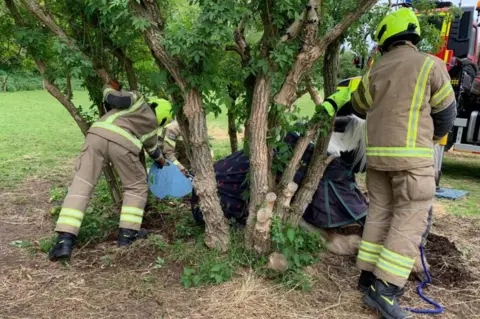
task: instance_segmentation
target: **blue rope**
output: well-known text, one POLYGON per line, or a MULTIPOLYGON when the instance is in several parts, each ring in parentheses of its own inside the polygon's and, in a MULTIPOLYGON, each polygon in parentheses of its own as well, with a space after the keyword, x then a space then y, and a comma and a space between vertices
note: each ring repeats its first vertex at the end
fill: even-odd
POLYGON ((443 312, 443 307, 439 304, 431 299, 427 297, 423 294, 422 290, 424 286, 431 283, 431 279, 430 275, 426 266, 425 254, 424 249, 424 245, 420 246, 421 257, 423 268, 426 275, 427 279, 418 285, 420 286, 417 287, 417 291, 419 295, 423 300, 432 305, 436 308, 434 309, 421 309, 407 308, 407 310, 413 313, 422 314, 439 314, 443 312))

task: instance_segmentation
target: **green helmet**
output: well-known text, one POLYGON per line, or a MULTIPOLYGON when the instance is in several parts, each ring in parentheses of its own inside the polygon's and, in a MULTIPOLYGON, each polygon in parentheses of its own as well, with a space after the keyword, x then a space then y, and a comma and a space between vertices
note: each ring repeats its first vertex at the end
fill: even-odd
POLYGON ((170 102, 164 99, 156 98, 157 99, 152 99, 151 98, 150 103, 154 108, 156 114, 158 126, 162 126, 169 122, 172 118, 172 106, 170 102))
POLYGON ((401 40, 407 40, 412 41, 415 45, 419 42, 421 34, 419 20, 418 19, 413 10, 406 8, 401 8, 386 16, 379 25, 375 33, 375 39, 382 48, 386 49, 396 41, 401 40))

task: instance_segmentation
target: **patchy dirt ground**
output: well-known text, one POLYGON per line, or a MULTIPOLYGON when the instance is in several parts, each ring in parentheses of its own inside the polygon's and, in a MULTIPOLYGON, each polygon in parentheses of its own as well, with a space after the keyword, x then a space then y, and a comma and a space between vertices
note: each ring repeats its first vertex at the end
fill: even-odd
MULTIPOLYGON (((167 263, 162 269, 154 269, 155 251, 147 242, 139 242, 129 249, 116 250, 113 241, 78 248, 70 265, 66 266, 49 262, 45 254, 40 253, 32 254, 29 250, 12 246, 11 242, 17 240, 28 240, 34 242, 51 235, 50 208, 48 190, 51 184, 41 179, 34 179, 12 191, 0 191, 0 318, 237 318, 380 318, 377 314, 362 306, 360 293, 355 290, 358 274, 352 257, 340 257, 329 254, 324 255, 321 262, 307 269, 314 279, 311 292, 291 291, 258 277, 248 270, 239 270, 233 281, 221 285, 186 289, 178 283, 182 270, 182 265, 167 263), (106 255, 110 256, 108 263, 103 259, 106 255)), ((426 294, 444 305, 448 310, 437 318, 480 318, 480 278, 479 273, 480 253, 480 219, 440 214, 434 224, 433 232, 438 236, 431 236, 428 250, 435 285, 426 289, 426 294), (450 241, 439 236, 446 236, 450 241)), ((416 283, 409 282, 401 304, 417 307, 429 307, 416 296, 416 283)))

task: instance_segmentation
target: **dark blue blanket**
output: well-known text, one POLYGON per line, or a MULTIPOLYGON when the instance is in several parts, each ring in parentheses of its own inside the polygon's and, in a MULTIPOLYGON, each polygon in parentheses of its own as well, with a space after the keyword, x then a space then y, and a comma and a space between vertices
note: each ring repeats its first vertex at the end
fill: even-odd
MULTIPOLYGON (((328 165, 313 197, 312 202, 307 208, 304 215, 305 220, 316 227, 327 228, 333 228, 363 220, 367 210, 367 204, 364 196, 356 186, 355 176, 348 161, 353 157, 347 153, 335 159, 328 165)), ((218 193, 225 216, 229 219, 234 219, 240 223, 245 223, 248 213, 248 182, 247 175, 249 171, 249 158, 240 150, 215 163, 214 168, 216 176, 218 193)), ((313 145, 309 145, 302 158, 301 166, 295 175, 294 182, 300 185, 305 175, 313 153, 313 145)), ((198 198, 193 191, 192 202, 192 210, 195 220, 203 224, 203 218, 198 205, 198 198)), ((283 141, 290 149, 294 148, 299 136, 290 132, 283 141)), ((279 154, 278 149, 275 155, 279 154)))

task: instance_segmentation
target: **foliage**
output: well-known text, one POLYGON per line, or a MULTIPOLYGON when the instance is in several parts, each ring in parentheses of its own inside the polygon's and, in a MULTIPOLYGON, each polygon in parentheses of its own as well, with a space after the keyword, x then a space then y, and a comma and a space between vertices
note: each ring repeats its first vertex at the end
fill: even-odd
POLYGON ((320 235, 314 232, 310 232, 299 227, 294 227, 287 224, 285 225, 279 217, 272 218, 272 241, 274 250, 282 254, 288 262, 288 270, 280 275, 279 280, 291 288, 300 288, 303 290, 309 290, 310 288, 308 275, 303 272, 302 269, 318 261, 318 255, 322 250, 322 241, 320 235))

